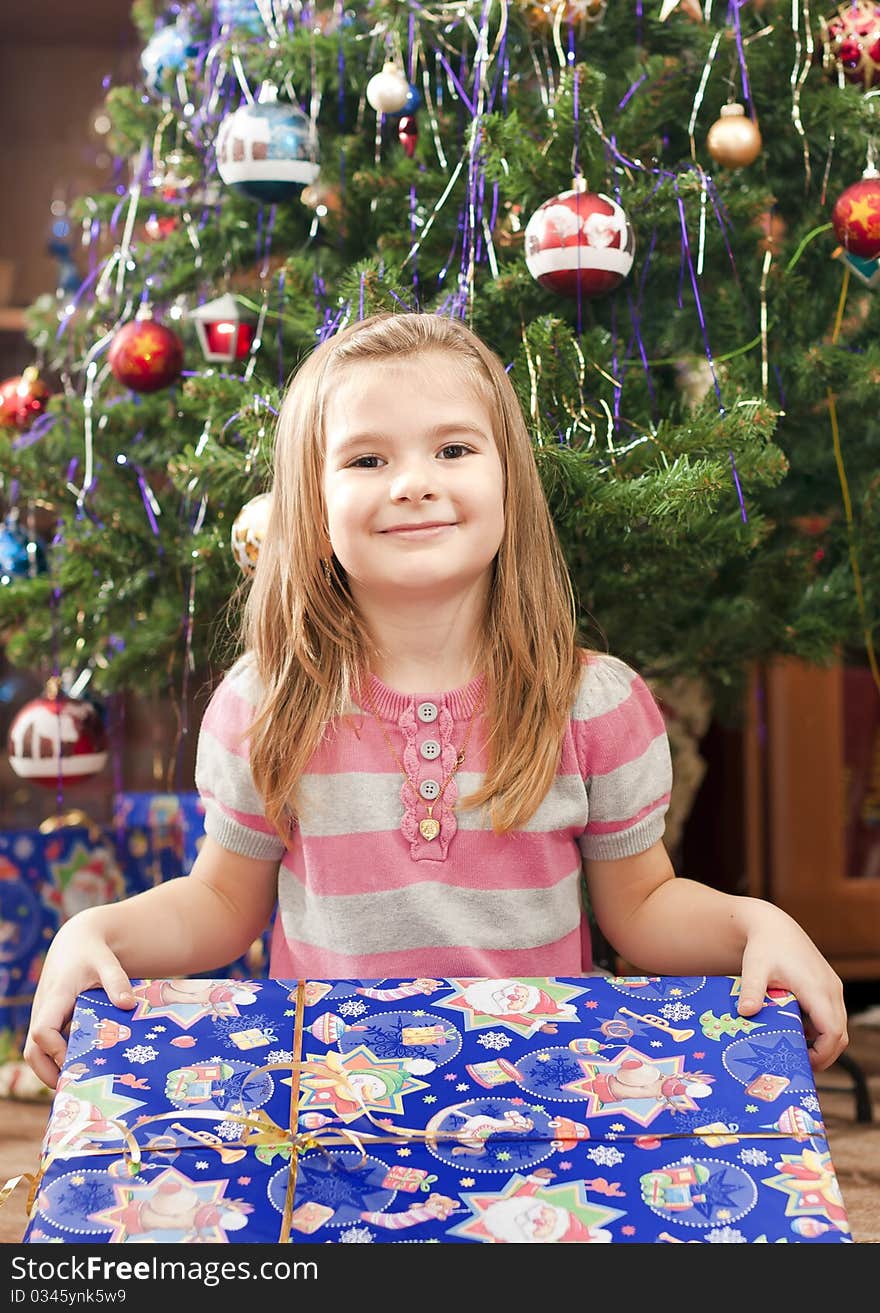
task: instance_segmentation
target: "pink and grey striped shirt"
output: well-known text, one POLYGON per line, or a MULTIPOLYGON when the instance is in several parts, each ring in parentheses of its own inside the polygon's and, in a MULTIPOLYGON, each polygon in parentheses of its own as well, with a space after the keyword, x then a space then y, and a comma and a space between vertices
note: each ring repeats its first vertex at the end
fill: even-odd
MULTIPOLYGON (((582 898, 582 862, 635 856, 662 837, 672 778, 669 745, 659 708, 642 678, 620 659, 592 653, 585 663, 553 785, 523 829, 495 836, 482 809, 454 811, 456 799, 473 793, 483 781, 486 762, 484 716, 476 717, 465 761, 432 810, 441 832, 429 842, 418 831, 428 807, 406 782, 365 702, 352 701, 348 716, 329 725, 301 784, 302 811, 287 847, 267 822, 249 769, 247 735, 260 690, 252 661, 242 656, 216 688, 201 724, 195 782, 205 804, 205 831, 222 846, 244 856, 279 860, 278 898, 268 971, 274 978, 501 977, 579 975, 592 969, 589 934, 582 898)), ((483 688, 484 676, 448 693, 401 694, 371 675, 372 703, 413 782, 442 781, 454 762, 483 688)))

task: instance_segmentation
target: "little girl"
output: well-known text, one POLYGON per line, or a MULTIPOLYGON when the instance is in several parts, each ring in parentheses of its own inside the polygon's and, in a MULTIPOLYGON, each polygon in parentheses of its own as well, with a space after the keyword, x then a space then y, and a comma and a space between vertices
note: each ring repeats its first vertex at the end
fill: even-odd
POLYGON ((215 691, 201 725, 195 780, 205 804, 205 840, 190 874, 121 902, 80 912, 57 932, 42 969, 24 1055, 38 1076, 54 1087, 65 1052, 64 1033, 78 992, 100 985, 119 1007, 134 1006, 129 977, 174 977, 219 969, 242 954, 275 915, 269 974, 280 978, 480 977, 503 993, 520 977, 580 975, 592 969, 581 874, 598 926, 620 956, 644 974, 742 974, 740 1013, 757 1012, 769 986, 794 992, 806 1015, 813 1067, 828 1068, 848 1043, 841 982, 805 933, 779 907, 676 877, 662 840, 672 772, 663 721, 645 682, 621 660, 579 646, 573 592, 538 474, 525 421, 501 360, 458 321, 424 313, 375 316, 349 326, 319 346, 298 371, 283 403, 277 429, 271 516, 245 609, 243 653, 215 691))

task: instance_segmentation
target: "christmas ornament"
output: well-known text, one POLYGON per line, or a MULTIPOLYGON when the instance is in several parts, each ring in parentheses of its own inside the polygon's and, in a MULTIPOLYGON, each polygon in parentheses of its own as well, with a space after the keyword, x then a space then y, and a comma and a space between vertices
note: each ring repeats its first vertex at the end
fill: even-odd
POLYGON ((310 121, 298 106, 278 101, 276 87, 263 83, 256 102, 242 106, 222 120, 216 143, 217 169, 223 182, 255 200, 272 203, 290 198, 317 178, 319 169, 310 121))
POLYGON ((48 387, 43 383, 35 366, 29 366, 18 376, 13 376, 0 384, 0 428, 13 428, 24 430, 44 411, 50 395, 48 387))
POLYGON ((229 362, 244 358, 249 352, 255 337, 256 323, 252 317, 241 314, 237 301, 229 292, 190 311, 188 317, 195 322, 197 335, 206 361, 229 362))
POLYGON ((582 37, 591 29, 599 25, 604 17, 607 7, 607 0, 517 0, 518 6, 523 11, 530 27, 550 33, 558 21, 566 32, 571 28, 578 37, 582 37))
POLYGON ((369 81, 366 88, 366 98, 377 114, 391 114, 403 112, 410 94, 410 87, 402 67, 390 60, 385 62, 381 71, 373 76, 369 81))
POLYGON ((530 218, 525 230, 525 261, 530 274, 543 286, 561 295, 596 297, 607 293, 617 287, 632 267, 635 250, 634 232, 623 209, 607 196, 587 191, 583 178, 577 178, 573 189, 550 198, 530 218))
POLYGON ((231 534, 231 547, 236 563, 245 575, 252 576, 256 568, 260 547, 265 535, 271 510, 271 494, 267 492, 259 494, 247 502, 240 510, 233 523, 231 534))
POLYGON ((834 258, 840 259, 849 267, 853 274, 863 282, 869 289, 874 290, 880 283, 880 259, 866 259, 848 252, 842 247, 838 247, 832 254, 834 258))
POLYGON ((420 107, 422 102, 422 98, 418 88, 414 84, 408 83, 408 90, 406 100, 399 110, 389 112, 389 117, 395 117, 399 115, 406 116, 411 116, 415 114, 420 107))
POLYGON ((183 344, 175 332, 152 318, 149 312, 144 312, 135 319, 118 330, 109 346, 108 359, 113 374, 121 383, 135 391, 149 393, 165 388, 178 377, 183 364, 183 344))
POLYGON ((341 198, 339 189, 336 185, 322 182, 320 179, 314 183, 304 188, 299 199, 306 207, 315 211, 319 218, 326 217, 328 212, 336 214, 341 210, 341 198))
POLYGON ((20 523, 17 513, 12 512, 6 518, 0 530, 0 585, 7 585, 17 578, 27 578, 45 572, 47 568, 46 548, 44 541, 35 535, 28 534, 20 523))
POLYGON ((776 255, 781 251, 788 229, 788 225, 779 213, 773 209, 763 211, 758 217, 755 225, 763 235, 757 244, 758 251, 765 252, 769 251, 776 255))
POLYGON ((151 212, 144 225, 145 236, 152 241, 159 241, 171 234, 179 225, 179 219, 175 216, 161 216, 151 212))
POLYGON ((156 94, 161 94, 167 73, 176 73, 185 68, 187 61, 198 53, 198 47, 194 44, 188 23, 184 17, 180 17, 176 23, 159 29, 148 41, 141 54, 141 65, 146 86, 156 94))
POLYGON ((852 83, 860 83, 866 90, 880 81, 880 5, 867 0, 852 0, 838 7, 837 14, 829 19, 820 17, 823 35, 823 68, 828 73, 852 83))
POLYGON ((838 239, 847 252, 868 259, 880 256, 880 175, 870 166, 863 174, 862 179, 846 188, 837 199, 832 210, 831 221, 838 239))
POLYGON ((744 107, 736 102, 721 107, 721 117, 713 123, 707 134, 706 143, 707 149, 713 160, 722 167, 734 169, 747 166, 756 159, 762 148, 762 138, 756 123, 745 114, 744 107))
POLYGON ((258 8, 257 0, 216 0, 216 18, 222 27, 240 27, 255 35, 263 34, 266 30, 258 8))
POLYGON ((398 140, 409 158, 413 158, 418 139, 418 130, 416 117, 412 115, 405 115, 400 118, 398 125, 398 140))
POLYGON ((48 689, 44 695, 27 703, 15 716, 9 729, 8 748, 10 765, 18 776, 47 787, 54 787, 60 778, 67 782, 74 782, 92 777, 104 768, 108 757, 106 731, 100 715, 94 704, 48 689))

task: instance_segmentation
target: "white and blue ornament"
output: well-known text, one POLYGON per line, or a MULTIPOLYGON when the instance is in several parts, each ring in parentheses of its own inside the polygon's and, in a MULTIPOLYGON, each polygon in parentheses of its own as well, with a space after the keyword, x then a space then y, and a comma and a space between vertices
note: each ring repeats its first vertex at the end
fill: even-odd
POLYGON ((0 530, 0 585, 7 585, 17 578, 25 578, 46 572, 47 564, 45 544, 37 536, 28 534, 22 527, 15 515, 7 517, 0 530))
POLYGON ((188 61, 197 54, 197 47, 194 42, 186 19, 178 19, 177 23, 160 28, 150 39, 142 52, 140 60, 146 86, 155 94, 161 94, 166 73, 172 72, 176 74, 185 68, 188 61))
POLYGON ((366 99, 377 114, 393 115, 406 113, 405 108, 413 90, 407 80, 402 65, 392 60, 387 60, 380 72, 376 74, 368 81, 366 89, 366 99))
POLYGON ((420 92, 415 84, 410 83, 408 86, 408 92, 407 97, 401 109, 393 112, 389 112, 388 117, 394 118, 398 117, 414 115, 420 107, 422 103, 422 98, 420 92))
POLYGON ((256 102, 244 105, 227 116, 221 123, 216 142, 217 169, 223 182, 255 200, 270 203, 285 200, 300 193, 302 188, 314 182, 318 175, 319 167, 309 119, 298 106, 277 101, 277 88, 264 83, 256 102))
POLYGON ((231 27, 242 28, 255 35, 264 33, 266 29, 258 7, 257 0, 216 0, 215 10, 217 20, 222 27, 231 27))

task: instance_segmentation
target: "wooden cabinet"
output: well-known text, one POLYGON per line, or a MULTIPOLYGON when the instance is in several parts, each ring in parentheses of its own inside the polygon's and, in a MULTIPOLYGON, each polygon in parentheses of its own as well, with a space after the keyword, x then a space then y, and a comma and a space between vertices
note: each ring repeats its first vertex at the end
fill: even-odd
POLYGON ((801 924, 844 980, 880 979, 880 797, 876 796, 880 772, 880 694, 867 670, 854 672, 839 664, 826 669, 788 658, 766 664, 753 673, 742 734, 745 892, 766 898, 783 908, 801 924))

